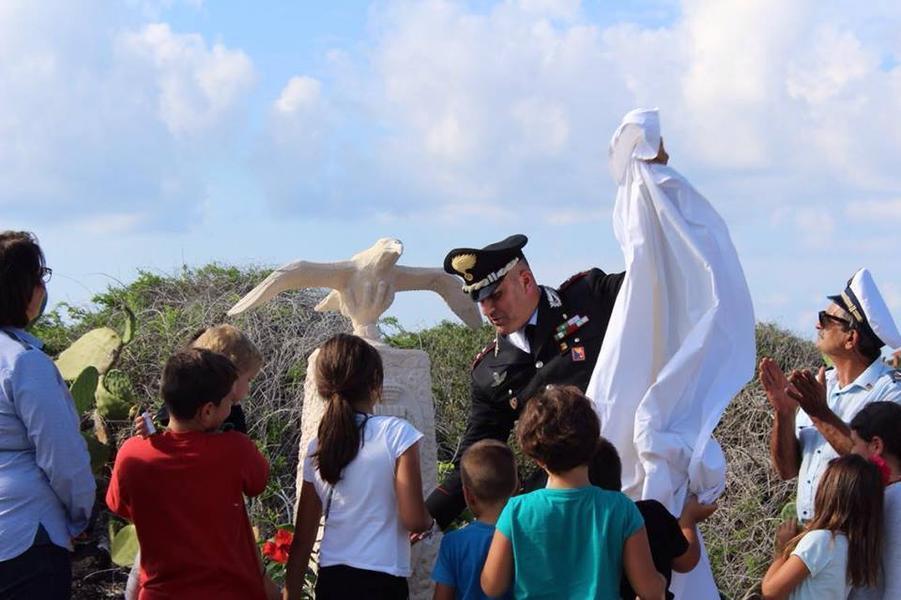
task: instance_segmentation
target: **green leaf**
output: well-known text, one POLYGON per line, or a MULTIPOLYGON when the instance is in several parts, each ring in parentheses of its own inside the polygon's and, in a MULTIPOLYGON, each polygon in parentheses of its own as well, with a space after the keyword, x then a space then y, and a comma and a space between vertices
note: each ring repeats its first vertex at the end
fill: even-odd
POLYGON ((129 567, 133 565, 139 548, 138 538, 134 524, 130 524, 121 528, 111 540, 110 549, 111 558, 112 562, 121 567, 129 567))
POLYGON ((80 415, 94 408, 95 400, 95 395, 99 378, 99 373, 95 366, 88 366, 79 374, 70 387, 70 392, 75 402, 75 406, 78 414, 80 415))

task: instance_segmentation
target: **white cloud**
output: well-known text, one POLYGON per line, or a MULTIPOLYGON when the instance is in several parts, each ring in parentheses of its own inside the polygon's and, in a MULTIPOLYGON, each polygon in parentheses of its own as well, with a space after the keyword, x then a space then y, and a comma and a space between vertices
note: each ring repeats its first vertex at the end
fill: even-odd
POLYGON ((196 218, 207 188, 202 163, 215 149, 228 147, 229 131, 238 129, 244 121, 237 114, 253 80, 253 69, 248 56, 218 44, 209 46, 200 35, 175 33, 164 23, 148 24, 124 6, 98 2, 78 3, 4 2, 0 15, 0 86, 4 96, 0 108, 0 179, 9 183, 0 190, 0 205, 7 214, 34 218, 46 222, 94 218, 114 222, 130 214, 128 228, 184 228, 196 218))
MULTIPOLYGON (((328 86, 317 88, 318 101, 331 107, 330 131, 308 124, 322 136, 346 140, 339 154, 306 154, 320 163, 308 167, 317 173, 357 173, 369 182, 364 192, 381 202, 383 211, 441 211, 441 207, 474 202, 493 203, 542 215, 552 213, 560 202, 590 210, 610 200, 613 190, 606 167, 606 144, 622 113, 637 105, 659 106, 674 165, 700 184, 706 194, 751 202, 763 212, 820 204, 827 195, 835 213, 864 190, 871 195, 898 194, 901 176, 890 162, 901 153, 901 83, 901 66, 886 71, 878 58, 898 50, 892 35, 869 35, 883 22, 899 24, 901 10, 888 4, 854 6, 852 14, 839 2, 761 0, 686 0, 674 21, 661 27, 624 20, 601 28, 573 1, 515 0, 475 6, 442 0, 398 1, 375 5, 364 50, 331 52, 342 57, 328 86), (349 132, 349 125, 372 124, 363 134, 349 132)), ((327 204, 295 199, 292 210, 318 212, 362 191, 332 178, 327 204)))
POLYGON ((176 136, 197 134, 223 124, 250 89, 254 79, 252 63, 244 52, 226 49, 222 44, 216 44, 208 49, 204 38, 197 34, 174 34, 166 23, 152 23, 138 30, 124 32, 118 37, 122 52, 146 62, 151 70, 147 75, 155 83, 159 118, 166 124, 170 132, 176 136))

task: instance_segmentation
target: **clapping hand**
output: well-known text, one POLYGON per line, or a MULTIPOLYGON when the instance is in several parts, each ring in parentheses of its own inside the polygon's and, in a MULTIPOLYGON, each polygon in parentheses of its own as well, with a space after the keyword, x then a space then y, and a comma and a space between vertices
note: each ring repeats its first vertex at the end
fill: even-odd
POLYGON ((792 413, 798 408, 798 403, 789 392, 796 392, 792 385, 779 366, 773 359, 764 356, 759 363, 759 380, 771 405, 778 413, 792 413))
POLYGON ((822 366, 815 377, 810 371, 793 371, 789 377, 791 387, 787 390, 787 394, 798 403, 804 412, 815 418, 821 418, 829 412, 825 381, 825 370, 822 366))

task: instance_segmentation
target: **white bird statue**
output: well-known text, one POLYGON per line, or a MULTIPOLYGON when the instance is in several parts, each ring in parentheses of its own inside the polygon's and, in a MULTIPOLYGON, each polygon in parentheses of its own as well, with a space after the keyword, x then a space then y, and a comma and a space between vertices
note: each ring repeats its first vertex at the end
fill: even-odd
POLYGON ((477 306, 462 290, 458 279, 439 268, 421 268, 400 266, 396 264, 403 251, 403 245, 398 239, 383 238, 378 240, 373 246, 353 256, 350 260, 328 263, 297 261, 279 267, 230 309, 227 315, 236 315, 267 302, 282 291, 309 288, 332 288, 331 292, 315 307, 315 311, 337 311, 351 320, 355 334, 372 341, 379 341, 381 337, 377 325, 380 316, 391 306, 396 291, 428 290, 438 293, 457 316, 469 327, 475 329, 481 325, 481 316, 477 306))

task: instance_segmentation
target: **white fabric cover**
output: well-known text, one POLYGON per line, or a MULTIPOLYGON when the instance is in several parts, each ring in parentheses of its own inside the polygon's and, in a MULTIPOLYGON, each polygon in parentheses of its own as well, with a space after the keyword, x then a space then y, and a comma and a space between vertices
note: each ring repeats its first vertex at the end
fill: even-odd
MULTIPOLYGON (((680 174, 668 166, 646 162, 656 156, 661 138, 657 110, 636 110, 627 114, 612 139, 609 164, 619 186, 613 216, 614 231, 625 256, 626 273, 587 392, 601 419, 603 435, 615 444, 623 460, 623 491, 633 498, 656 499, 678 516, 689 490, 703 502, 713 502, 725 487, 725 460, 721 449, 711 435, 729 401, 753 375, 756 358, 753 308, 744 275, 725 223, 709 203, 680 174)), ((684 588, 683 598, 717 597, 706 557, 693 573, 704 580, 692 584, 674 579, 672 590, 684 588)))

